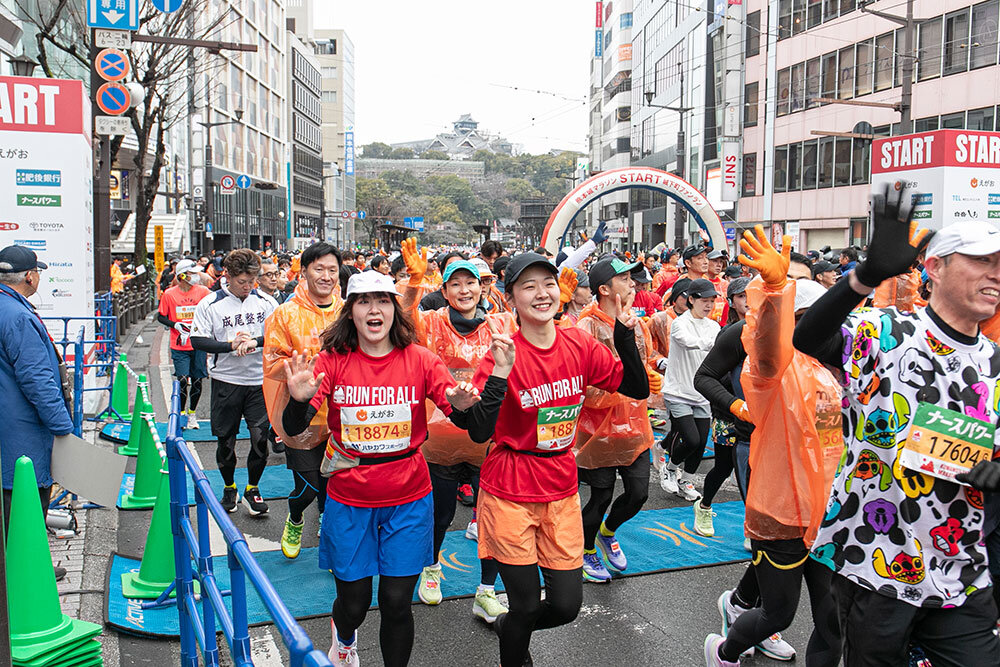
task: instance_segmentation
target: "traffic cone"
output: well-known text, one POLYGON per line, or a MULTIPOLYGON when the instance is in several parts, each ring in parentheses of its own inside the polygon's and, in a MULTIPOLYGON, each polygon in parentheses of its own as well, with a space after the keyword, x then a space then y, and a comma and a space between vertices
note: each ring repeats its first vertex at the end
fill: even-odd
MULTIPOLYGON (((125 572, 121 576, 123 598, 156 599, 173 583, 176 575, 170 514, 169 474, 164 470, 160 475, 160 488, 153 511, 140 566, 138 572, 125 572)), ((199 584, 195 582, 195 592, 199 593, 199 584)), ((175 597, 176 590, 171 592, 170 597, 175 597)))
POLYGON ((121 509, 148 509, 155 505, 160 488, 160 474, 164 465, 164 461, 156 444, 159 436, 153 431, 152 420, 146 419, 140 419, 138 428, 134 426, 139 434, 138 439, 138 452, 132 491, 123 497, 120 504, 121 509))
POLYGON ((122 353, 114 371, 114 377, 111 395, 111 408, 118 415, 122 421, 130 421, 132 417, 129 409, 129 390, 128 373, 126 369, 127 359, 127 355, 122 353))
POLYGON ((62 613, 55 578, 33 464, 28 457, 21 456, 16 463, 15 467, 6 555, 6 576, 12 656, 14 665, 33 664, 60 664, 59 656, 89 643, 91 639, 101 633, 101 626, 70 618, 62 613))
POLYGON ((136 395, 133 407, 128 441, 126 445, 119 447, 118 454, 126 456, 137 456, 139 449, 139 439, 144 422, 142 418, 143 414, 153 414, 153 409, 149 402, 146 375, 139 375, 139 380, 136 391, 136 395))

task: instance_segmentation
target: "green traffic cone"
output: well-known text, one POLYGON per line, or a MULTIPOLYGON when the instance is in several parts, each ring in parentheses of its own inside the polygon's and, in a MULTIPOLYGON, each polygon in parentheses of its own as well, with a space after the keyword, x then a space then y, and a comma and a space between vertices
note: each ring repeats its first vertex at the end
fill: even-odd
POLYGON ((148 388, 145 374, 139 376, 139 381, 136 391, 136 395, 131 418, 131 422, 128 443, 118 448, 118 454, 126 456, 137 456, 139 449, 139 443, 141 428, 143 424, 142 414, 153 414, 153 407, 147 402, 148 394, 148 388), (142 390, 146 388, 145 392, 142 390))
MULTIPOLYGON (((170 514, 169 474, 164 470, 160 475, 160 488, 153 511, 139 570, 121 574, 123 598, 156 599, 173 583, 176 575, 170 514)), ((199 592, 199 585, 195 581, 195 592, 199 592)), ((170 597, 175 597, 176 590, 171 592, 170 597)))
POLYGON ((97 639, 91 639, 78 645, 60 648, 41 655, 29 661, 21 662, 14 661, 15 667, 49 667, 55 665, 62 667, 77 667, 81 665, 101 664, 102 654, 102 646, 97 639))
POLYGON ((127 355, 122 353, 114 371, 114 377, 111 395, 111 407, 115 413, 119 415, 122 420, 127 421, 131 421, 131 413, 129 410, 129 388, 128 373, 126 369, 127 355))
POLYGON ((15 468, 6 556, 6 575, 12 655, 15 665, 28 662, 44 654, 84 642, 102 632, 99 625, 69 618, 61 610, 33 464, 27 456, 21 456, 15 464, 15 468))
POLYGON ((130 493, 126 494, 119 505, 121 509, 148 509, 155 505, 160 488, 160 477, 164 462, 156 443, 158 436, 153 431, 149 421, 140 418, 137 430, 139 434, 138 451, 133 487, 130 493))

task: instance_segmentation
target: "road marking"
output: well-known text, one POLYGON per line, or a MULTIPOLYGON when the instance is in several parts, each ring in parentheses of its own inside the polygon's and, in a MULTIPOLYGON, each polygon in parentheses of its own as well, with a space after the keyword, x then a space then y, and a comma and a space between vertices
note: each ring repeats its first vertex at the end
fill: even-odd
POLYGON ((280 651, 275 641, 270 629, 266 627, 259 629, 263 631, 258 635, 251 628, 250 647, 251 659, 254 667, 282 667, 283 664, 280 651))

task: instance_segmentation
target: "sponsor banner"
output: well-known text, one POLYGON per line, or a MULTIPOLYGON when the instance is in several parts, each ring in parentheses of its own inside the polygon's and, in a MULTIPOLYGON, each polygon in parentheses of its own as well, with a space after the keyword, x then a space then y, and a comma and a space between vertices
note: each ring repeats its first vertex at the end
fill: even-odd
POLYGON ((57 170, 29 169, 16 169, 16 186, 23 186, 57 187, 61 186, 61 172, 57 170))
POLYGON ((17 194, 17 206, 30 206, 53 207, 61 207, 61 195, 37 194, 17 194))
POLYGON ((739 198, 739 161, 740 141, 723 140, 722 145, 723 152, 722 161, 722 183, 721 200, 729 202, 736 202, 739 198))
MULTIPOLYGON (((26 77, 0 76, 0 131, 11 131, 80 134, 90 140, 90 104, 86 97, 82 81, 26 77)), ((57 148, 50 156, 60 155, 57 148)))
POLYGON ((979 167, 1000 169, 1000 132, 947 129, 909 135, 881 138, 873 140, 871 165, 873 174, 889 173, 938 167, 979 167))

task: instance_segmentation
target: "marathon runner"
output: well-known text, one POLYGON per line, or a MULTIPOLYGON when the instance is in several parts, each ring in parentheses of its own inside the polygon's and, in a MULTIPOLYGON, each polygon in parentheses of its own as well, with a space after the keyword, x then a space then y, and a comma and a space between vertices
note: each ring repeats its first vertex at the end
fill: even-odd
POLYGON ((175 376, 180 383, 180 410, 187 418, 184 428, 195 429, 199 428, 196 411, 202 392, 202 379, 208 376, 206 353, 201 350, 195 350, 190 343, 191 327, 197 305, 204 298, 210 294, 210 290, 199 282, 197 275, 203 271, 202 267, 192 260, 184 259, 176 264, 176 285, 165 289, 160 299, 157 320, 170 329, 170 347, 175 376))
POLYGON ((891 307, 850 316, 851 311, 885 280, 909 271, 927 234, 912 222, 914 193, 889 189, 873 198, 872 236, 867 255, 820 299, 796 327, 794 343, 800 350, 844 371, 846 382, 846 450, 830 495, 826 516, 813 548, 814 558, 834 571, 833 586, 844 634, 844 658, 847 666, 904 664, 909 641, 918 644, 935 667, 951 665, 973 667, 1000 664, 1000 642, 996 634, 997 615, 983 543, 984 491, 997 491, 996 442, 997 403, 1000 398, 1000 351, 980 332, 980 323, 994 315, 1000 300, 1000 230, 985 221, 958 221, 939 230, 927 244, 925 266, 932 287, 929 305, 906 315, 891 307))

